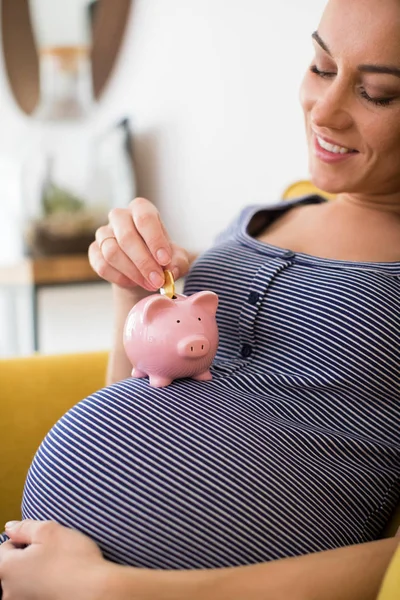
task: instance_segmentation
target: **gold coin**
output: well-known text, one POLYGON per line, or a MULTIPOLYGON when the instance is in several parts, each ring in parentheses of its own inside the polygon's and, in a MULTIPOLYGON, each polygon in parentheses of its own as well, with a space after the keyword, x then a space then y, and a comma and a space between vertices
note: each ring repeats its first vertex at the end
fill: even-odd
POLYGON ((172 299, 175 295, 175 284, 173 276, 171 271, 165 269, 164 274, 164 286, 160 288, 160 293, 172 299))

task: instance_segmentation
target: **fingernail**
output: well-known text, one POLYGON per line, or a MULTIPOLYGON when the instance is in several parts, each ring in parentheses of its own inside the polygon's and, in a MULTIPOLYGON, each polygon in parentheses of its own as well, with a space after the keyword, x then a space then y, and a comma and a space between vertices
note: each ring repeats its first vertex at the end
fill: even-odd
POLYGON ((162 248, 156 252, 156 257, 158 261, 161 265, 165 265, 169 263, 171 258, 169 254, 166 249, 162 248))
POLYGON ((154 287, 160 288, 164 283, 164 278, 157 272, 151 272, 149 276, 149 280, 154 287))
POLYGON ((10 521, 5 524, 5 528, 6 530, 10 530, 12 529, 20 523, 20 521, 10 521))

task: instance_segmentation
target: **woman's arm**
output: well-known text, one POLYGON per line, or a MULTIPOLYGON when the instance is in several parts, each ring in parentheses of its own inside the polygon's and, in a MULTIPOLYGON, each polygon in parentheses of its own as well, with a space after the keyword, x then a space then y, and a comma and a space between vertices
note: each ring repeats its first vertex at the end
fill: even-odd
POLYGON ((390 539, 293 558, 279 560, 252 566, 217 570, 199 571, 142 572, 122 567, 115 567, 109 573, 106 585, 109 591, 109 596, 119 600, 130 600, 134 598, 152 600, 233 600, 375 600, 387 568, 400 542, 398 538, 390 539), (138 590, 143 593, 136 596, 138 590))
POLYGON ((251 566, 225 569, 180 571, 167 571, 140 569, 121 566, 105 561, 96 545, 84 535, 51 522, 24 521, 5 528, 15 545, 29 545, 25 550, 16 549, 10 541, 0 546, 0 578, 5 596, 22 600, 48 599, 57 600, 106 600, 243 600, 375 600, 386 570, 400 542, 399 538, 395 538, 251 566))

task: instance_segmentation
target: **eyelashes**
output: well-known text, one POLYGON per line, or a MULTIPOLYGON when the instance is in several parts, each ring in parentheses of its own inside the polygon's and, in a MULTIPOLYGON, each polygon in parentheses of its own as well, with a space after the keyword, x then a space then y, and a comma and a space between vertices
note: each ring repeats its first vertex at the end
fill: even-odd
POLYGON ((336 73, 332 72, 323 71, 318 69, 316 65, 312 65, 310 68, 310 71, 316 75, 322 78, 328 78, 332 77, 336 75, 336 73))
MULTIPOLYGON (((362 98, 369 102, 375 104, 373 105, 384 107, 388 106, 393 103, 396 98, 393 97, 389 98, 374 98, 368 95, 368 93, 363 89, 361 89, 360 94, 362 98)), ((314 74, 323 79, 327 79, 332 78, 336 76, 336 72, 331 72, 319 70, 315 64, 310 67, 310 71, 314 74)))
POLYGON ((363 98, 372 103, 378 106, 389 106, 396 99, 394 98, 373 98, 369 96, 365 90, 361 90, 360 94, 363 98))

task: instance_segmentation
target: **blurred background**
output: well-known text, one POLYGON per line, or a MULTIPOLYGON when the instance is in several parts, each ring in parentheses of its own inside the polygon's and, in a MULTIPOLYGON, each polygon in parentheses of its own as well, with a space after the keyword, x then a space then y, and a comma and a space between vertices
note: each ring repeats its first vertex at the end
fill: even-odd
POLYGON ((204 250, 245 204, 275 202, 290 183, 307 177, 307 152, 297 91, 312 56, 311 34, 316 28, 326 0, 284 0, 274 3, 264 0, 28 0, 1 0, 0 112, 0 357, 28 354, 70 352, 108 349, 111 339, 112 323, 110 286, 96 277, 87 262, 87 249, 97 229, 113 206, 125 206, 137 194, 155 202, 174 241, 196 252, 204 250))

